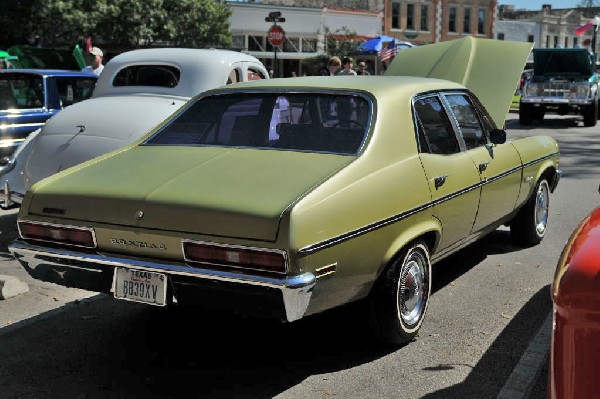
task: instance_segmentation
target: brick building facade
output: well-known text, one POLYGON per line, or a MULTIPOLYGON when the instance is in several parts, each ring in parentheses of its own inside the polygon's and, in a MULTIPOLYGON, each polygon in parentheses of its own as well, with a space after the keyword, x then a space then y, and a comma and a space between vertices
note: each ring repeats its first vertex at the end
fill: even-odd
POLYGON ((497 0, 385 0, 383 27, 385 34, 400 40, 410 41, 419 45, 461 38, 465 36, 471 36, 487 38, 493 38, 497 11, 497 0))

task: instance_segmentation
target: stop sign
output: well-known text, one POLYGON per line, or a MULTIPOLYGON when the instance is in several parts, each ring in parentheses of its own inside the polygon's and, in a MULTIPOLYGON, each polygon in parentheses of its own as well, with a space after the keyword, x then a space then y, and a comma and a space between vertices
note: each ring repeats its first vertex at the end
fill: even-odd
POLYGON ((282 45, 285 39, 285 33, 282 27, 278 25, 273 25, 269 30, 267 36, 269 43, 273 46, 278 46, 282 45))

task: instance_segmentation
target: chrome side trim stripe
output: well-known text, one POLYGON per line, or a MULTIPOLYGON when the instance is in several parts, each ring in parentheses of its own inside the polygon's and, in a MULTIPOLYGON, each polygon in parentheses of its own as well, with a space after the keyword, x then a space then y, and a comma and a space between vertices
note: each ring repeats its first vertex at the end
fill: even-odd
POLYGON ((313 244, 303 247, 298 251, 299 255, 304 256, 330 247, 339 243, 356 237, 381 228, 406 218, 414 214, 443 203, 471 191, 482 187, 487 184, 497 181, 527 167, 553 157, 559 155, 559 151, 526 163, 521 166, 515 167, 495 176, 458 191, 412 209, 368 225, 344 234, 313 244))

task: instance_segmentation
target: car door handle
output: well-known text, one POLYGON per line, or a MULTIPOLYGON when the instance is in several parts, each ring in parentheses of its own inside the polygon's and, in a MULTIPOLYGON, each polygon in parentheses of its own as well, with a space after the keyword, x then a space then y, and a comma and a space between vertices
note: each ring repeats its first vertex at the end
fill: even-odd
POLYGON ((448 176, 450 175, 446 174, 448 175, 443 175, 435 177, 433 180, 436 190, 444 184, 448 176))
POLYGON ((487 161, 487 162, 480 163, 478 167, 479 173, 480 173, 484 172, 487 168, 490 162, 491 161, 487 161))

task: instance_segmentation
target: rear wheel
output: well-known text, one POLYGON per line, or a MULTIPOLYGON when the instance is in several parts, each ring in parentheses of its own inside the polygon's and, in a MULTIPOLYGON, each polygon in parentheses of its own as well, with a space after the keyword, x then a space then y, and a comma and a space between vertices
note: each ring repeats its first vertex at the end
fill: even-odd
POLYGON ((533 108, 531 104, 524 103, 520 103, 519 110, 519 123, 523 125, 529 125, 532 123, 533 117, 533 108))
POLYGON ((409 245, 395 258, 376 284, 374 291, 370 298, 370 323, 374 334, 383 344, 397 346, 411 341, 416 336, 421 325, 428 306, 429 297, 431 292, 431 267, 428 248, 423 241, 416 241, 409 245))
POLYGON ((511 235, 519 245, 526 246, 532 246, 540 243, 546 234, 549 208, 549 195, 550 191, 548 182, 545 178, 541 178, 538 182, 532 195, 514 218, 510 225, 511 235))
POLYGON ((592 104, 584 106, 583 110, 584 126, 589 127, 594 126, 597 124, 598 116, 598 103, 596 99, 592 104))

